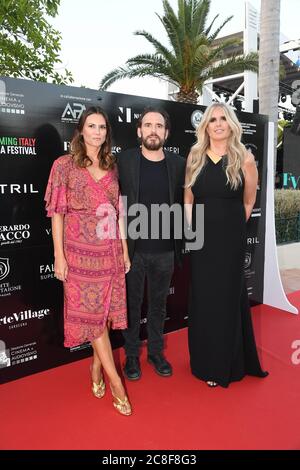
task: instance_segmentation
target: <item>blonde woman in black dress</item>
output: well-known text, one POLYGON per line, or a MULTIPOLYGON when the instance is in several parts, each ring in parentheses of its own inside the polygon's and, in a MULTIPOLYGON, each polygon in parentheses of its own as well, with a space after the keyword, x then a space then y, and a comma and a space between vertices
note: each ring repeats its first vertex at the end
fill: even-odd
POLYGON ((194 224, 195 204, 204 204, 204 244, 202 250, 191 250, 191 300, 189 314, 189 340, 190 362, 193 375, 205 381, 211 388, 219 385, 226 387, 232 382, 242 379, 246 374, 261 377, 268 375, 261 369, 254 338, 244 274, 244 265, 246 242, 246 223, 250 216, 255 202, 258 176, 255 160, 241 142, 242 129, 234 112, 228 105, 214 102, 205 112, 197 131, 197 143, 192 147, 187 161, 185 191, 186 213, 189 224, 194 224))

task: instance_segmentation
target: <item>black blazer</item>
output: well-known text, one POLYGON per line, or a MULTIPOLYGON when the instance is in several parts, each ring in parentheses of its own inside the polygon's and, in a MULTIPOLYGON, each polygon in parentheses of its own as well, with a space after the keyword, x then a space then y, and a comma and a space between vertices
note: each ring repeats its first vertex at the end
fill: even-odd
MULTIPOLYGON (((127 210, 131 205, 139 202, 140 163, 141 159, 141 151, 138 147, 121 152, 117 157, 117 162, 119 177, 120 188, 122 196, 127 196, 127 210)), ((170 205, 177 203, 181 204, 183 209, 183 188, 185 177, 185 172, 186 160, 181 156, 165 151, 164 151, 166 162, 169 184, 169 193, 170 205)), ((176 261, 181 265, 182 249, 182 240, 174 240, 174 248, 176 261)), ((128 243, 129 257, 132 259, 136 242, 128 237, 127 241, 128 243)), ((127 217, 127 224, 129 225, 130 221, 135 217, 127 217)))

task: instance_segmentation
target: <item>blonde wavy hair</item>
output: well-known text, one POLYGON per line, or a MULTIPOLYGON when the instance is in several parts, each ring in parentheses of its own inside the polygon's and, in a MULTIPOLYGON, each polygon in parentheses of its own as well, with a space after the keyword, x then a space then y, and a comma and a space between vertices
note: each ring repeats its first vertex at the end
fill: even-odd
POLYGON ((227 160, 226 169, 227 183, 229 183, 232 189, 237 189, 242 182, 241 173, 242 166, 247 153, 247 149, 241 142, 242 128, 233 109, 229 106, 223 103, 214 103, 206 109, 199 125, 196 131, 197 141, 191 148, 190 157, 189 157, 191 161, 188 168, 186 188, 193 186, 198 176, 205 166, 208 158, 206 154, 210 146, 210 139, 206 129, 212 116, 213 111, 217 108, 221 108, 223 111, 231 131, 227 144, 227 160))
POLYGON ((81 168, 85 168, 88 166, 92 165, 92 160, 88 157, 85 143, 82 135, 82 131, 87 117, 93 114, 97 114, 102 115, 105 121, 107 131, 105 141, 102 145, 98 153, 99 165, 101 169, 106 170, 113 169, 115 164, 115 158, 111 151, 111 147, 112 133, 110 124, 107 115, 101 107, 93 106, 84 111, 80 118, 72 140, 70 146, 70 152, 73 157, 75 165, 81 168))

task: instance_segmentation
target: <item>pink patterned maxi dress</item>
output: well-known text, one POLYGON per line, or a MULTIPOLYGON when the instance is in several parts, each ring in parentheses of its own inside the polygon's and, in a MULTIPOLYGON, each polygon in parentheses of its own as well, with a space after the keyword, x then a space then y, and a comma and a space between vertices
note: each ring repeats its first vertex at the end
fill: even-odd
POLYGON ((54 163, 51 170, 45 196, 47 216, 51 217, 55 213, 64 214, 64 251, 68 266, 68 275, 67 280, 64 284, 64 329, 65 337, 64 346, 73 347, 100 337, 107 323, 111 322, 112 329, 123 329, 127 328, 125 273, 121 242, 118 228, 119 206, 120 195, 116 169, 106 173, 97 183, 87 169, 76 167, 70 154, 57 159, 54 163))

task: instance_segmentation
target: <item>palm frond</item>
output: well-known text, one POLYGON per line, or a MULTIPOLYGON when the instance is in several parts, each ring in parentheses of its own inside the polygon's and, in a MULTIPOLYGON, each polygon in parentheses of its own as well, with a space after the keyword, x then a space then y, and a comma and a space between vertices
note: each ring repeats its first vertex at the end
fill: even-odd
POLYGON ((181 32, 183 36, 187 35, 190 29, 190 27, 188 15, 188 5, 186 1, 184 0, 178 0, 178 23, 180 24, 181 28, 181 32))
POLYGON ((213 63, 217 61, 217 60, 221 60, 225 58, 224 56, 224 52, 226 48, 230 46, 239 44, 240 42, 239 40, 233 39, 229 39, 227 40, 223 41, 218 45, 219 46, 209 47, 209 54, 207 57, 207 59, 209 63, 213 63))
POLYGON ((152 67, 154 71, 158 71, 160 75, 163 74, 169 74, 169 76, 173 81, 177 76, 177 82, 183 80, 182 71, 176 64, 171 64, 162 57, 158 55, 154 54, 142 54, 130 59, 126 62, 126 66, 130 69, 134 69, 138 67, 152 67))
POLYGON ((219 14, 217 14, 213 19, 209 26, 204 30, 204 34, 208 37, 209 37, 210 32, 215 22, 219 16, 219 14))
POLYGON ((163 64, 166 66, 170 65, 161 56, 154 54, 141 54, 129 59, 126 63, 126 66, 133 67, 139 66, 142 65, 159 65, 163 64))
MULTIPOLYGON (((185 3, 186 0, 178 0, 178 12, 177 17, 168 0, 163 0, 164 11, 164 15, 162 19, 165 25, 171 29, 172 29, 173 33, 176 37, 179 45, 179 53, 181 53, 183 49, 187 34, 186 24, 185 21, 185 16, 184 18, 185 13, 179 12, 180 7, 181 3, 185 3), (182 18, 178 15, 183 14, 182 18)), ((185 9, 181 7, 183 10, 185 9)))
POLYGON ((145 77, 146 76, 157 78, 161 80, 167 81, 172 83, 178 86, 178 81, 172 78, 172 70, 165 64, 161 63, 160 64, 158 60, 155 67, 155 72, 153 72, 153 63, 131 67, 130 74, 127 78, 145 77))
POLYGON ((128 78, 129 78, 130 70, 128 67, 119 67, 115 69, 114 69, 105 75, 102 79, 99 85, 99 89, 104 90, 105 90, 109 87, 115 82, 121 79, 128 78))
POLYGON ((174 49, 175 54, 181 57, 182 53, 182 48, 184 41, 185 37, 184 30, 184 25, 181 24, 173 9, 168 1, 169 0, 163 0, 164 16, 160 18, 168 35, 170 41, 174 49))
POLYGON ((193 43, 194 51, 195 55, 197 52, 197 50, 203 46, 211 48, 211 43, 204 34, 200 35, 195 38, 193 43))
POLYGON ((170 63, 176 61, 176 58, 172 52, 170 51, 157 40, 149 33, 145 31, 136 31, 134 34, 138 36, 142 36, 152 44, 156 50, 156 52, 160 54, 167 59, 170 63))
MULTIPOLYGON (((215 40, 219 33, 224 27, 233 17, 233 15, 229 16, 231 17, 226 18, 224 22, 222 23, 220 27, 218 27, 214 33, 210 36, 209 37, 211 41, 215 40)), ((209 33, 206 34, 209 35, 209 33)))
POLYGON ((204 32, 205 30, 205 26, 207 19, 210 7, 210 0, 202 0, 200 3, 199 0, 192 0, 193 5, 192 14, 193 20, 192 24, 191 33, 192 36, 196 36, 204 32))
POLYGON ((157 14, 155 15, 158 17, 162 24, 167 34, 170 44, 174 50, 174 54, 180 59, 182 54, 182 46, 176 27, 169 18, 162 17, 157 14))
POLYGON ((246 70, 256 72, 258 71, 258 57, 257 53, 249 53, 248 55, 242 56, 233 56, 228 59, 220 61, 220 62, 207 68, 202 74, 201 79, 207 80, 209 78, 216 78, 232 74, 239 73, 246 70))

